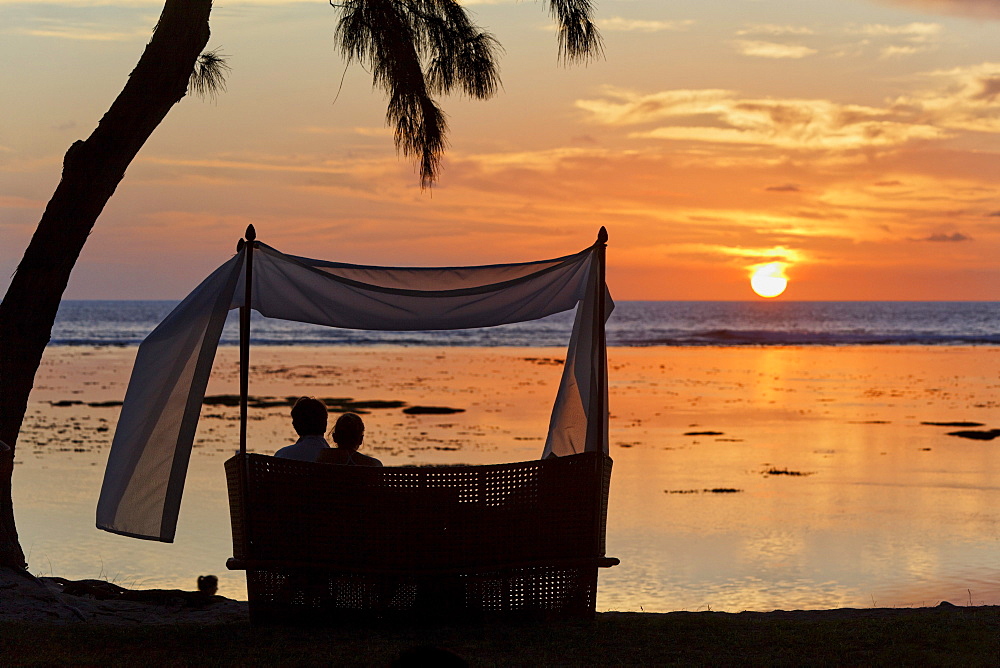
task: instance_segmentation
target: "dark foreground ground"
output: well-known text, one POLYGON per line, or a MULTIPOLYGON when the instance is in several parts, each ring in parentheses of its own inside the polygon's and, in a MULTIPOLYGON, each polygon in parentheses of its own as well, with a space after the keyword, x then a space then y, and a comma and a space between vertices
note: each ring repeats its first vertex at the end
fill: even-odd
MULTIPOLYGON (((1000 666, 1000 606, 968 607, 943 606, 938 608, 813 611, 757 613, 601 613, 593 621, 522 625, 427 626, 412 628, 251 628, 247 623, 154 625, 64 624, 0 622, 0 665, 84 664, 105 666, 228 665, 389 665, 408 649, 424 646, 444 647, 474 666, 593 665, 899 665, 1000 666)), ((448 665, 438 662, 406 665, 448 665)))

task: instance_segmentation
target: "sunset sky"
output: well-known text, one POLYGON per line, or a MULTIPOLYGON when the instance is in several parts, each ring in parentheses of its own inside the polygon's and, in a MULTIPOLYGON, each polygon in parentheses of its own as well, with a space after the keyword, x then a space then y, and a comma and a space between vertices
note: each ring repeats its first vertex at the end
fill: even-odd
MULTIPOLYGON (((546 4, 495 0, 465 3, 504 46, 501 94, 488 102, 443 98, 450 121, 450 146, 440 184, 422 193, 412 164, 396 156, 389 130, 384 127, 385 101, 361 66, 346 67, 331 39, 338 14, 326 1, 216 0, 209 46, 229 56, 228 90, 214 102, 188 97, 175 107, 141 152, 95 227, 68 287, 67 298, 175 299, 182 296, 231 254, 247 223, 255 224, 259 239, 287 253, 357 263, 416 265, 477 264, 538 259, 572 253, 592 243, 601 224, 610 230, 608 282, 616 299, 754 299, 748 280, 753 265, 784 262, 789 289, 779 299, 826 300, 904 299, 1000 300, 1000 3, 995 0, 596 0, 606 56, 586 66, 561 67, 546 4)), ((121 89, 148 39, 162 4, 149 0, 0 1, 0 286, 3 291, 59 177, 63 153, 74 140, 86 138, 121 89)))

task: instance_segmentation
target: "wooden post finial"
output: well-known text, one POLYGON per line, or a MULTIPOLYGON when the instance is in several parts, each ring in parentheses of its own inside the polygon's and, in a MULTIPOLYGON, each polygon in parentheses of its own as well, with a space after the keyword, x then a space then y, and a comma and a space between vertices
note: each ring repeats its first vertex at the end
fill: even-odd
POLYGON ((254 226, 251 224, 246 228, 245 238, 247 242, 253 242, 256 238, 256 234, 254 226))
POLYGON ((608 239, 608 234, 605 226, 602 226, 599 231, 597 239, 597 243, 607 243, 608 239))

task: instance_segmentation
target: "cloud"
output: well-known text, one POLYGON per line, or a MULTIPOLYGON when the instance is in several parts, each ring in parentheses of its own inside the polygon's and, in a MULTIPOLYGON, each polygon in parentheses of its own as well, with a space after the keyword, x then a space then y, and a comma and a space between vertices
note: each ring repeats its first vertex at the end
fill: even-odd
POLYGON ((361 136, 370 137, 392 137, 394 134, 394 129, 387 127, 367 127, 359 126, 352 129, 353 133, 361 136))
POLYGON ((89 41, 134 41, 138 39, 147 39, 152 36, 148 27, 125 31, 108 30, 106 26, 95 24, 59 25, 54 23, 46 27, 32 28, 15 28, 11 33, 36 37, 89 41))
POLYGON ((735 44, 739 52, 746 56, 776 59, 801 59, 817 53, 815 49, 802 45, 789 45, 771 42, 748 40, 737 40, 735 44))
POLYGON ((653 20, 628 19, 621 17, 614 17, 597 21, 602 30, 610 32, 643 32, 647 33, 669 31, 683 31, 689 29, 695 22, 691 20, 665 21, 653 20))
POLYGON ((940 24, 932 23, 910 23, 902 25, 870 24, 861 26, 852 31, 856 33, 871 36, 901 36, 913 41, 928 41, 938 36, 944 30, 940 24))
POLYGON ((392 137, 394 133, 393 128, 387 127, 375 127, 357 126, 353 127, 331 126, 302 126, 294 129, 294 131, 307 134, 326 135, 355 135, 365 137, 375 137, 379 138, 392 137))
POLYGON ((736 32, 737 35, 768 35, 772 36, 793 35, 811 35, 815 34, 813 30, 807 27, 801 26, 766 24, 751 24, 746 27, 736 32))
MULTIPOLYGON (((137 7, 163 7, 163 0, 36 0, 30 4, 41 6, 46 6, 55 8, 62 7, 86 7, 84 8, 107 7, 132 8, 137 7)), ((20 5, 27 4, 24 0, 0 0, 0 5, 20 5)))
POLYGON ((988 216, 991 217, 1000 217, 1000 211, 995 211, 990 213, 986 215, 988 216))
POLYGON ((754 119, 748 115, 736 121, 737 125, 726 128, 704 127, 664 127, 645 132, 632 132, 631 137, 669 140, 694 141, 720 144, 769 146, 775 148, 786 149, 839 151, 897 147, 915 140, 937 139, 946 135, 935 127, 880 121, 846 124, 831 118, 818 118, 816 123, 811 122, 789 125, 771 124, 766 111, 754 119))
POLYGON ((995 0, 879 0, 880 2, 897 6, 908 7, 932 13, 963 16, 984 19, 1000 20, 1000 4, 995 0))
POLYGON ((875 186, 882 187, 895 187, 904 185, 902 181, 896 180, 886 180, 884 181, 879 181, 874 183, 875 186))
POLYGON ((718 113, 724 110, 728 102, 735 96, 734 92, 722 89, 683 89, 666 91, 645 95, 639 95, 623 89, 609 87, 605 89, 606 98, 597 100, 578 100, 575 105, 591 114, 591 120, 604 125, 630 125, 646 123, 673 117, 710 113, 718 113))
POLYGON ((738 247, 716 246, 712 250, 720 254, 743 258, 750 258, 762 260, 766 262, 775 262, 796 263, 801 262, 806 259, 806 255, 802 251, 781 246, 777 246, 768 248, 754 248, 738 247))
POLYGON ((857 26, 851 26, 847 29, 848 33, 865 37, 865 44, 872 42, 878 44, 887 41, 894 42, 880 47, 880 57, 885 58, 898 58, 932 50, 937 48, 940 36, 944 27, 936 23, 913 22, 906 24, 893 25, 885 24, 868 24, 857 26))
POLYGON ((721 145, 757 145, 781 149, 838 151, 897 147, 913 141, 944 138, 949 135, 940 128, 898 117, 890 110, 858 105, 844 105, 824 100, 776 99, 741 99, 732 91, 712 89, 702 90, 676 90, 644 95, 618 89, 607 89, 605 99, 577 101, 576 106, 589 113, 593 122, 615 126, 630 126, 657 123, 666 123, 653 129, 631 132, 630 137, 699 142, 721 145))
POLYGON ((931 85, 922 90, 896 98, 892 103, 892 107, 897 114, 906 115, 924 122, 949 128, 991 133, 1000 133, 1000 63, 983 63, 978 65, 926 73, 923 78, 930 81, 931 85))
POLYGON ((915 239, 915 241, 936 242, 957 242, 972 241, 971 237, 961 233, 956 232, 951 234, 941 233, 936 233, 920 239, 915 239))
POLYGON ((928 72, 912 77, 913 91, 886 101, 884 106, 842 104, 827 100, 742 98, 734 91, 722 89, 678 89, 646 94, 610 87, 605 88, 602 98, 578 100, 575 106, 587 113, 591 122, 609 126, 634 127, 628 136, 635 138, 696 142, 704 144, 758 146, 789 150, 855 151, 869 149, 891 149, 921 141, 936 141, 956 137, 961 131, 1000 134, 1000 63, 988 63, 928 72), (643 130, 642 125, 657 125, 643 130))
POLYGON ((765 188, 765 191, 772 192, 800 192, 800 186, 793 184, 784 184, 786 185, 770 186, 765 188))
MULTIPOLYGON (((162 9, 165 0, 0 0, 0 5, 10 5, 27 4, 42 5, 50 7, 99 8, 147 8, 162 9)), ((240 0, 239 5, 276 6, 302 4, 303 0, 240 0)), ((479 4, 513 4, 517 0, 462 0, 462 4, 468 5, 479 4)))
MULTIPOLYGON (((201 175, 215 179, 248 178, 242 175, 255 173, 279 175, 284 174, 296 179, 306 176, 335 176, 348 175, 361 178, 378 173, 395 173, 409 166, 394 154, 387 151, 382 154, 365 157, 354 155, 339 159, 324 159, 306 155, 284 156, 262 155, 220 156, 183 159, 158 156, 141 157, 138 162, 143 165, 164 168, 174 168, 183 173, 201 175)), ((612 154, 605 149, 557 148, 552 150, 478 154, 473 156, 452 152, 447 159, 453 163, 461 162, 474 163, 485 174, 514 170, 540 172, 554 172, 574 160, 591 159, 597 162, 607 162, 612 154)), ((615 152, 617 156, 628 156, 628 152, 615 152)))
POLYGON ((880 56, 883 58, 903 57, 917 54, 928 50, 926 47, 912 46, 905 45, 901 46, 894 45, 883 47, 880 52, 880 56))

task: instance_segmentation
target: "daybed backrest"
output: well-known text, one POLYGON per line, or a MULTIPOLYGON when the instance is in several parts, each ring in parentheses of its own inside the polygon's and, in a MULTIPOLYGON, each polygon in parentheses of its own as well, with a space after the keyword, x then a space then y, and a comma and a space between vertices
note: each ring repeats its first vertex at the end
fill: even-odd
POLYGON ((235 558, 247 560, 277 560, 377 570, 405 570, 483 568, 529 562, 605 556, 604 538, 611 459, 599 452, 536 461, 484 466, 370 468, 307 463, 254 454, 238 455, 227 461, 235 558))

